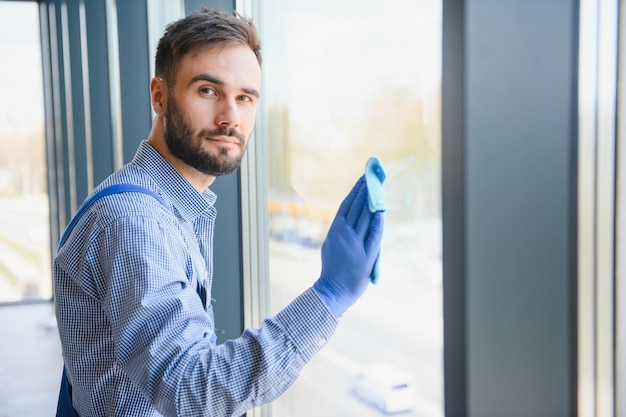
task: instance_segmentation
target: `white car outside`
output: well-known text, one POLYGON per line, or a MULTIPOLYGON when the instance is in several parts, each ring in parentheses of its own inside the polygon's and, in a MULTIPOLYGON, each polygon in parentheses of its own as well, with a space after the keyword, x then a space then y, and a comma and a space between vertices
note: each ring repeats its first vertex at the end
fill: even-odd
POLYGON ((415 381, 412 375, 402 369, 386 363, 373 363, 365 368, 362 372, 355 377, 352 388, 352 393, 361 400, 377 408, 381 411, 388 414, 409 411, 415 407, 416 396, 415 381))

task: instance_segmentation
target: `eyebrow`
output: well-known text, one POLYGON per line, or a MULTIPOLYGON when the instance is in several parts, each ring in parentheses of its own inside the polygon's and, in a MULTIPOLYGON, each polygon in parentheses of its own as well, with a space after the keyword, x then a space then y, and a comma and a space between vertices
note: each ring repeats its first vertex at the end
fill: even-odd
MULTIPOLYGON (((219 86, 224 86, 225 82, 209 74, 205 73, 201 73, 196 75, 190 80, 189 85, 191 85, 199 81, 205 81, 210 82, 219 86)), ((253 88, 246 88, 244 87, 240 89, 245 93, 254 96, 258 99, 260 96, 260 92, 253 88)))

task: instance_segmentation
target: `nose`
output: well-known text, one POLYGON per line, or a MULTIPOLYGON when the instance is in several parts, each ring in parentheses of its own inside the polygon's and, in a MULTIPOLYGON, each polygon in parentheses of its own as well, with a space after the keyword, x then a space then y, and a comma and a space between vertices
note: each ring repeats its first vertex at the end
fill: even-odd
POLYGON ((215 122, 217 126, 224 126, 237 127, 240 122, 240 115, 236 100, 229 98, 224 98, 219 101, 216 116, 215 122))

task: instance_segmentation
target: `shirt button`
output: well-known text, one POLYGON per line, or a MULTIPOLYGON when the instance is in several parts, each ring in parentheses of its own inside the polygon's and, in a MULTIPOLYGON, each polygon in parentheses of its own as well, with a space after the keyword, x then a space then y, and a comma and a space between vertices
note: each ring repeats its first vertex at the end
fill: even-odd
POLYGON ((326 338, 322 338, 318 339, 318 347, 324 347, 327 342, 326 338))

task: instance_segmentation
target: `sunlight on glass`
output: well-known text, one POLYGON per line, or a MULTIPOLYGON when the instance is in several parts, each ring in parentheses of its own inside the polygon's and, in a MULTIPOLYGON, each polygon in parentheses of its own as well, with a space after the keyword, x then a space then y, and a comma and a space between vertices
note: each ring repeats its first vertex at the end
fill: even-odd
POLYGON ((51 298, 51 288, 48 198, 47 194, 42 71, 38 8, 37 2, 0 2, 0 56, 4 57, 0 68, 0 89, 2 96, 0 103, 0 302, 15 301, 26 299, 51 298))
POLYGON ((346 313, 334 338, 303 371, 300 379, 272 406, 272 416, 344 416, 365 417, 398 412, 408 416, 443 416, 443 348, 441 238, 440 90, 441 74, 441 0, 397 0, 384 2, 364 0, 285 1, 265 0, 261 17, 264 54, 264 99, 268 122, 270 197, 270 306, 273 314, 316 280, 320 270, 320 247, 341 200, 364 171, 369 156, 379 157, 389 173, 385 184, 386 222, 382 251, 380 284, 370 288, 359 302, 346 313))

